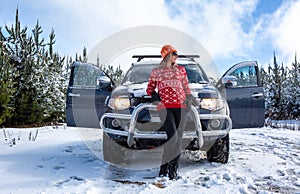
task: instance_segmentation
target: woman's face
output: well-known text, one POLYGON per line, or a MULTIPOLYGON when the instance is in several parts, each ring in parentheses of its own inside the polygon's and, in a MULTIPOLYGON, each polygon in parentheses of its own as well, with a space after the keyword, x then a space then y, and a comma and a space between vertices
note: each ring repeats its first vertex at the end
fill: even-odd
POLYGON ((171 53, 171 63, 174 64, 175 64, 178 57, 177 53, 176 52, 172 52, 174 53, 171 53))

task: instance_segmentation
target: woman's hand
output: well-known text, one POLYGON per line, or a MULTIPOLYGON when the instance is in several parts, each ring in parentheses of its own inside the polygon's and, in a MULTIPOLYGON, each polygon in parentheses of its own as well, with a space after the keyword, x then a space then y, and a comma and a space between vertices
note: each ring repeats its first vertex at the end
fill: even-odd
POLYGON ((193 98, 192 94, 190 94, 186 96, 186 100, 184 102, 186 106, 187 111, 190 111, 191 107, 191 106, 193 102, 194 96, 193 98))
POLYGON ((156 91, 153 91, 151 94, 151 101, 152 103, 156 102, 160 102, 161 101, 160 97, 156 91))

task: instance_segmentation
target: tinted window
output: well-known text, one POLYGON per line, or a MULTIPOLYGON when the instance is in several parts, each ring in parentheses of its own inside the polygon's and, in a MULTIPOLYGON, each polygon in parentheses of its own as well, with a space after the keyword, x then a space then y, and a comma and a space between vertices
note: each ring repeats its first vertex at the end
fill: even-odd
POLYGON ((237 82, 234 86, 239 87, 247 87, 258 86, 258 81, 255 66, 245 66, 237 69, 230 73, 229 76, 233 76, 236 78, 237 82))
POLYGON ((102 77, 106 75, 105 74, 97 68, 91 65, 86 64, 86 65, 75 66, 74 71, 74 75, 73 86, 81 86, 96 87, 97 85, 97 80, 102 77))

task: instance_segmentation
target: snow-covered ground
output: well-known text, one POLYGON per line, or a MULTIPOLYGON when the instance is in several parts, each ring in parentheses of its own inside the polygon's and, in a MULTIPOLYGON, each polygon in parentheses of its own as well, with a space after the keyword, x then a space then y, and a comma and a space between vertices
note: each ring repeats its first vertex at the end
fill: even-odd
POLYGON ((273 127, 274 128, 283 128, 295 130, 300 130, 300 120, 276 120, 266 119, 265 122, 266 125, 269 126, 273 127))
POLYGON ((196 161, 188 159, 187 155, 181 159, 179 174, 183 177, 176 181, 166 181, 165 188, 160 188, 153 183, 158 172, 158 167, 140 170, 118 168, 108 164, 101 160, 102 155, 101 130, 97 129, 80 129, 65 127, 45 127, 41 128, 19 129, 3 129, 0 134, 0 193, 119 193, 182 193, 282 193, 300 193, 300 131, 281 129, 259 128, 233 130, 230 134, 230 159, 228 164, 222 164, 210 163, 205 160, 196 161), (13 146, 12 138, 16 138, 13 146))

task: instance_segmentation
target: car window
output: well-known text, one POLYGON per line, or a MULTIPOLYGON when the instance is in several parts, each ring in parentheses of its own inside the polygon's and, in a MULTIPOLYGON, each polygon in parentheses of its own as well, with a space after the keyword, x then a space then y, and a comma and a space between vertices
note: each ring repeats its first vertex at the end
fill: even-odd
POLYGON ((151 72, 153 68, 158 67, 158 65, 135 65, 130 68, 124 78, 121 84, 124 85, 135 84, 147 82, 149 78, 151 72))
MULTIPOLYGON (((131 67, 124 78, 122 82, 122 85, 136 84, 141 83, 148 82, 149 77, 152 70, 154 68, 159 66, 158 64, 154 65, 152 64, 150 65, 136 65, 131 67)), ((206 77, 198 65, 194 64, 189 64, 185 65, 181 65, 185 67, 187 74, 189 83, 207 83, 208 81, 206 77)))
POLYGON ((187 65, 184 65, 187 75, 189 83, 208 83, 208 80, 204 79, 207 77, 205 75, 204 77, 203 71, 195 64, 191 64, 187 65))
POLYGON ((255 67, 253 66, 246 66, 239 68, 230 73, 229 76, 234 76, 236 79, 236 83, 232 86, 235 87, 251 87, 258 86, 258 81, 255 67))
POLYGON ((75 66, 74 73, 74 77, 73 86, 83 86, 92 87, 96 87, 98 83, 98 79, 105 76, 106 78, 106 75, 99 69, 93 66, 89 65, 82 65, 78 66, 75 66))

